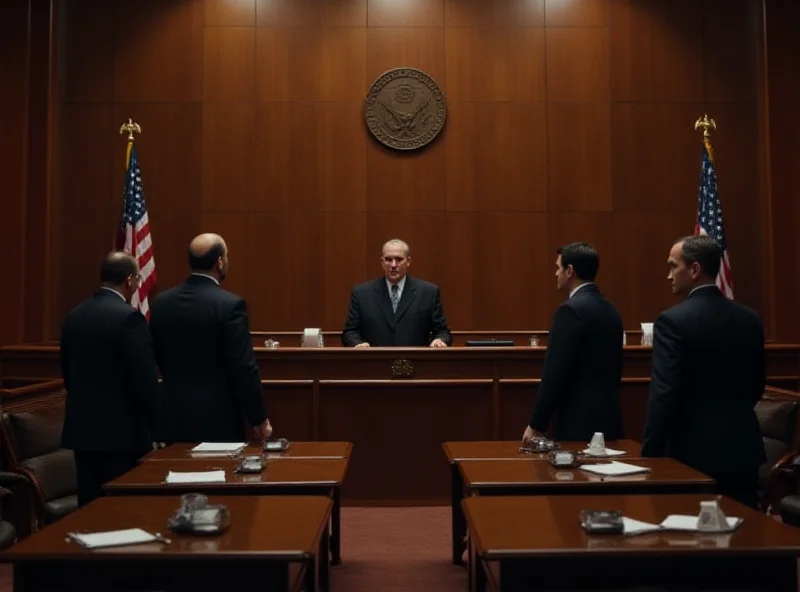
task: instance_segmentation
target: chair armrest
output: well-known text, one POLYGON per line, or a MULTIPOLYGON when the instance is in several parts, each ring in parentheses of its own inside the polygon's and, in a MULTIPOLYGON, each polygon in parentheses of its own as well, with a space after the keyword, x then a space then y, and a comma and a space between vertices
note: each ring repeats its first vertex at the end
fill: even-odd
POLYGON ((28 477, 22 474, 14 472, 0 471, 0 518, 13 524, 20 540, 33 532, 35 521, 35 509, 34 486, 28 477))
POLYGON ((772 514, 778 511, 780 502, 785 496, 797 494, 800 490, 800 451, 794 449, 778 460, 770 470, 767 476, 765 486, 760 503, 761 509, 768 514, 772 514))

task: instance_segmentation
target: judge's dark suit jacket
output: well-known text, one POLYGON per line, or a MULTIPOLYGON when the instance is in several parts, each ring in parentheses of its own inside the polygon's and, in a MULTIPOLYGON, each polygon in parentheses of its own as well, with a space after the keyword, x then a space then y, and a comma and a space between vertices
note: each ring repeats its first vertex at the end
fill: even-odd
POLYGON ((60 348, 61 368, 67 394, 62 440, 63 447, 81 452, 130 453, 134 456, 145 453, 152 444, 152 430, 156 424, 159 402, 158 378, 150 335, 145 318, 114 292, 102 289, 70 312, 63 325, 60 348))
POLYGON ((235 442, 245 440, 245 419, 253 426, 261 424, 267 418, 258 369, 254 355, 245 300, 224 290, 208 277, 191 274, 186 282, 159 295, 152 303, 150 324, 157 362, 163 376, 163 421, 160 434, 165 442, 235 442))
POLYGON ((364 342, 376 347, 389 346, 427 346, 435 339, 440 339, 449 346, 453 341, 444 315, 438 286, 425 281, 413 278, 407 275, 396 313, 392 309, 391 301, 385 277, 358 285, 353 290, 347 319, 342 335, 342 341, 345 346, 354 346, 364 342))
POLYGON ((545 432, 552 416, 556 415, 555 439, 562 440, 589 441, 595 432, 602 432, 607 440, 624 438, 619 392, 622 368, 623 326, 621 318, 615 307, 605 299, 595 284, 586 284, 557 309, 549 334, 543 374, 529 425, 539 432, 545 432))
POLYGON ((766 377, 763 326, 755 312, 726 298, 714 285, 697 289, 681 303, 662 313, 654 324, 652 375, 642 450, 642 456, 670 456, 705 473, 731 473, 753 471, 766 460, 762 438, 754 407, 763 394, 766 377))

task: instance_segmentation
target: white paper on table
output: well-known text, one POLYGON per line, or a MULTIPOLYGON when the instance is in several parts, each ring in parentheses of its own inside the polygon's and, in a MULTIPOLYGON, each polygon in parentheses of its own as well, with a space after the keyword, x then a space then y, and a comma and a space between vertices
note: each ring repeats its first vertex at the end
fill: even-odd
POLYGON ((661 526, 659 525, 633 519, 627 517, 623 517, 623 533, 626 535, 633 535, 654 532, 661 530, 661 526))
POLYGON ((587 464, 579 466, 582 470, 606 476, 616 476, 631 475, 640 473, 649 472, 650 468, 614 461, 609 463, 599 464, 587 464))
POLYGON ((189 450, 192 453, 230 453, 234 454, 239 452, 246 447, 246 443, 240 442, 227 443, 209 442, 203 442, 189 450))
POLYGON ((604 454, 599 455, 591 453, 591 449, 586 447, 582 452, 588 456, 599 458, 610 456, 620 456, 626 454, 626 451, 622 450, 618 450, 606 448, 604 454))
POLYGON ((82 546, 89 549, 106 547, 147 543, 159 540, 159 537, 139 528, 128 529, 93 533, 68 533, 69 538, 73 540, 82 546))
MULTIPOLYGON (((661 528, 667 530, 671 530, 695 532, 700 532, 698 525, 698 516, 686 515, 669 515, 661 524, 661 528)), ((729 529, 735 529, 742 522, 742 518, 730 517, 726 517, 729 529)), ((713 532, 711 531, 701 531, 704 532, 713 532)))
POLYGON ((224 483, 226 480, 224 470, 211 470, 213 471, 191 472, 185 472, 169 471, 167 476, 165 482, 169 484, 200 483, 224 483))

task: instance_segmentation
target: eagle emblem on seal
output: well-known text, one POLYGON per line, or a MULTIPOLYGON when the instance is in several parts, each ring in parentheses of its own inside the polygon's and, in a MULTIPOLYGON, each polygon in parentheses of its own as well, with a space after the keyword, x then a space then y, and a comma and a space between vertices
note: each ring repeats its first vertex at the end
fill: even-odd
POLYGON ((365 101, 365 117, 368 128, 377 140, 388 147, 399 150, 412 150, 421 148, 431 142, 442 130, 446 116, 445 98, 443 93, 436 82, 424 72, 413 68, 396 68, 383 73, 371 86, 365 101))

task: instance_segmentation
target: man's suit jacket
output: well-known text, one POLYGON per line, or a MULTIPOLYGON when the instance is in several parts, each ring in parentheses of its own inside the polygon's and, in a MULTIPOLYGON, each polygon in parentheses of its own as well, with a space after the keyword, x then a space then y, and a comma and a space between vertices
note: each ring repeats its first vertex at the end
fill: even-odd
POLYGON ((61 368, 67 394, 62 440, 62 447, 79 451, 144 453, 153 444, 152 431, 156 425, 159 406, 159 391, 158 378, 151 339, 145 318, 114 292, 101 289, 70 312, 62 327, 60 350, 61 368))
POLYGON ((619 392, 622 369, 623 326, 621 318, 615 307, 605 299, 595 284, 585 284, 557 309, 549 334, 544 369, 529 426, 540 432, 546 431, 552 416, 556 416, 555 438, 559 440, 574 440, 588 442, 595 432, 603 432, 606 440, 624 438, 619 392))
POLYGON ((714 285, 695 290, 686 300, 662 313, 654 323, 654 333, 651 382, 642 449, 642 456, 670 456, 703 472, 743 472, 755 469, 766 460, 762 437, 754 407, 763 394, 766 379, 764 337, 762 323, 755 312, 726 298, 714 285))
POLYGON ((372 346, 427 346, 435 339, 440 339, 449 346, 453 341, 444 315, 438 285, 407 276, 396 312, 393 312, 385 277, 358 285, 352 290, 350 306, 346 323, 342 335, 342 343, 346 346, 354 346, 365 341, 372 346))
POLYGON ((162 438, 169 442, 227 442, 243 441, 245 437, 245 419, 253 426, 260 425, 267 418, 259 373, 254 354, 245 300, 224 290, 209 276, 191 275, 186 282, 159 295, 152 303, 150 324, 157 362, 163 377, 163 411, 162 438))

